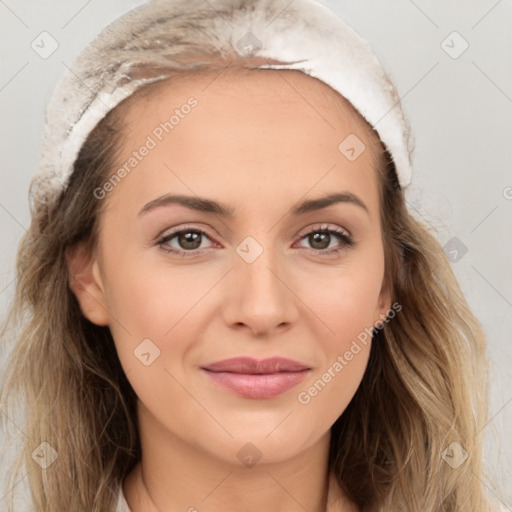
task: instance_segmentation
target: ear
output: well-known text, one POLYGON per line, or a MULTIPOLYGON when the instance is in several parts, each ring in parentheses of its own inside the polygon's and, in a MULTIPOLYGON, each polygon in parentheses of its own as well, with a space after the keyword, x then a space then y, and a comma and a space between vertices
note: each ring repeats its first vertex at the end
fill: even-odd
POLYGON ((385 318, 387 317, 388 313, 391 308, 391 290, 386 278, 384 278, 374 315, 373 321, 373 325, 379 325, 384 322, 385 318))
POLYGON ((82 312, 86 318, 94 324, 103 326, 108 325, 110 319, 106 305, 104 287, 100 276, 99 267, 97 259, 82 242, 66 249, 66 259, 69 276, 69 285, 76 297, 80 306, 82 312))

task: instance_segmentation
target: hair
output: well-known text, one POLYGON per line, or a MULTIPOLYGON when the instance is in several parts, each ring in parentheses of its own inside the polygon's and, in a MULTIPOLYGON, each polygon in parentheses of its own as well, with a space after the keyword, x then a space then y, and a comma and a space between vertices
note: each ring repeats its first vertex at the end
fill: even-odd
MULTIPOLYGON (((408 211, 392 158, 380 141, 374 147, 380 195, 380 215, 385 258, 384 282, 390 286, 393 300, 401 305, 401 311, 379 329, 374 330, 369 362, 361 382, 348 407, 333 425, 328 465, 342 489, 364 512, 462 512, 468 510, 489 510, 482 486, 481 433, 487 419, 487 364, 485 334, 463 295, 448 260, 434 234, 408 211), (455 469, 445 462, 441 454, 455 441, 467 452, 467 459, 455 469)), ((86 319, 69 284, 71 279, 66 262, 66 250, 81 241, 92 252, 96 247, 102 203, 92 192, 111 176, 123 133, 121 103, 99 122, 80 150, 68 185, 56 200, 44 197, 32 206, 32 220, 19 245, 17 255, 18 283, 2 333, 4 339, 12 329, 16 342, 8 365, 0 402, 7 415, 14 415, 17 395, 25 406, 24 439, 8 483, 11 490, 24 462, 36 512, 113 512, 121 483, 142 456, 136 409, 137 397, 121 367, 109 328, 95 325, 86 319), (32 451, 44 440, 58 453, 58 460, 44 471, 31 458, 32 451)), ((250 59, 240 57, 231 61, 224 54, 217 63, 203 61, 196 69, 219 70, 218 62, 247 69, 250 59)), ((150 94, 154 86, 146 86, 132 96, 150 94)), ((8 510, 13 511, 11 492, 8 510)), ((33 180, 31 190, 39 184, 33 180)))

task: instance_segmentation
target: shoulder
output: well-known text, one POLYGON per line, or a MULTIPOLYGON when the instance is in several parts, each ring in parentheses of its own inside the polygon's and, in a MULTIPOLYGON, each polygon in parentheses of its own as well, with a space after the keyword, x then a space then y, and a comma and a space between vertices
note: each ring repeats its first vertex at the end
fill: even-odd
POLYGON ((119 489, 117 505, 115 511, 116 512, 131 512, 128 505, 123 492, 123 486, 119 484, 119 489))

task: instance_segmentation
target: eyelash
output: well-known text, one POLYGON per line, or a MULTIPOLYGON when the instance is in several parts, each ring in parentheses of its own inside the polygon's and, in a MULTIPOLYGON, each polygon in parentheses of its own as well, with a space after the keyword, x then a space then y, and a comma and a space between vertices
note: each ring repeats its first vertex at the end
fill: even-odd
MULTIPOLYGON (((301 241, 308 236, 315 233, 320 233, 333 235, 339 238, 343 243, 339 246, 328 250, 314 249, 310 249, 314 254, 321 255, 329 255, 336 254, 355 245, 353 240, 347 232, 338 228, 329 228, 325 225, 320 227, 316 227, 309 231, 303 234, 300 238, 301 241)), ((165 245, 172 239, 178 235, 183 233, 192 232, 198 233, 205 236, 211 240, 213 238, 206 232, 197 228, 185 226, 185 227, 175 231, 160 238, 156 243, 163 251, 182 257, 192 257, 197 255, 198 249, 187 251, 170 247, 165 245)))

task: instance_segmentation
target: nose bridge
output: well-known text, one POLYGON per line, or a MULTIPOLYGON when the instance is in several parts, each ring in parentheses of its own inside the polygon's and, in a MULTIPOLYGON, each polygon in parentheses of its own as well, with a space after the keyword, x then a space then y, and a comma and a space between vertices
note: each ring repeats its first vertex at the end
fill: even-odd
POLYGON ((282 260, 273 244, 271 236, 247 236, 236 248, 236 255, 232 277, 236 283, 228 299, 230 310, 230 321, 234 323, 243 323, 258 332, 267 332, 284 323, 290 322, 294 319, 293 294, 286 288, 286 274, 282 260))

